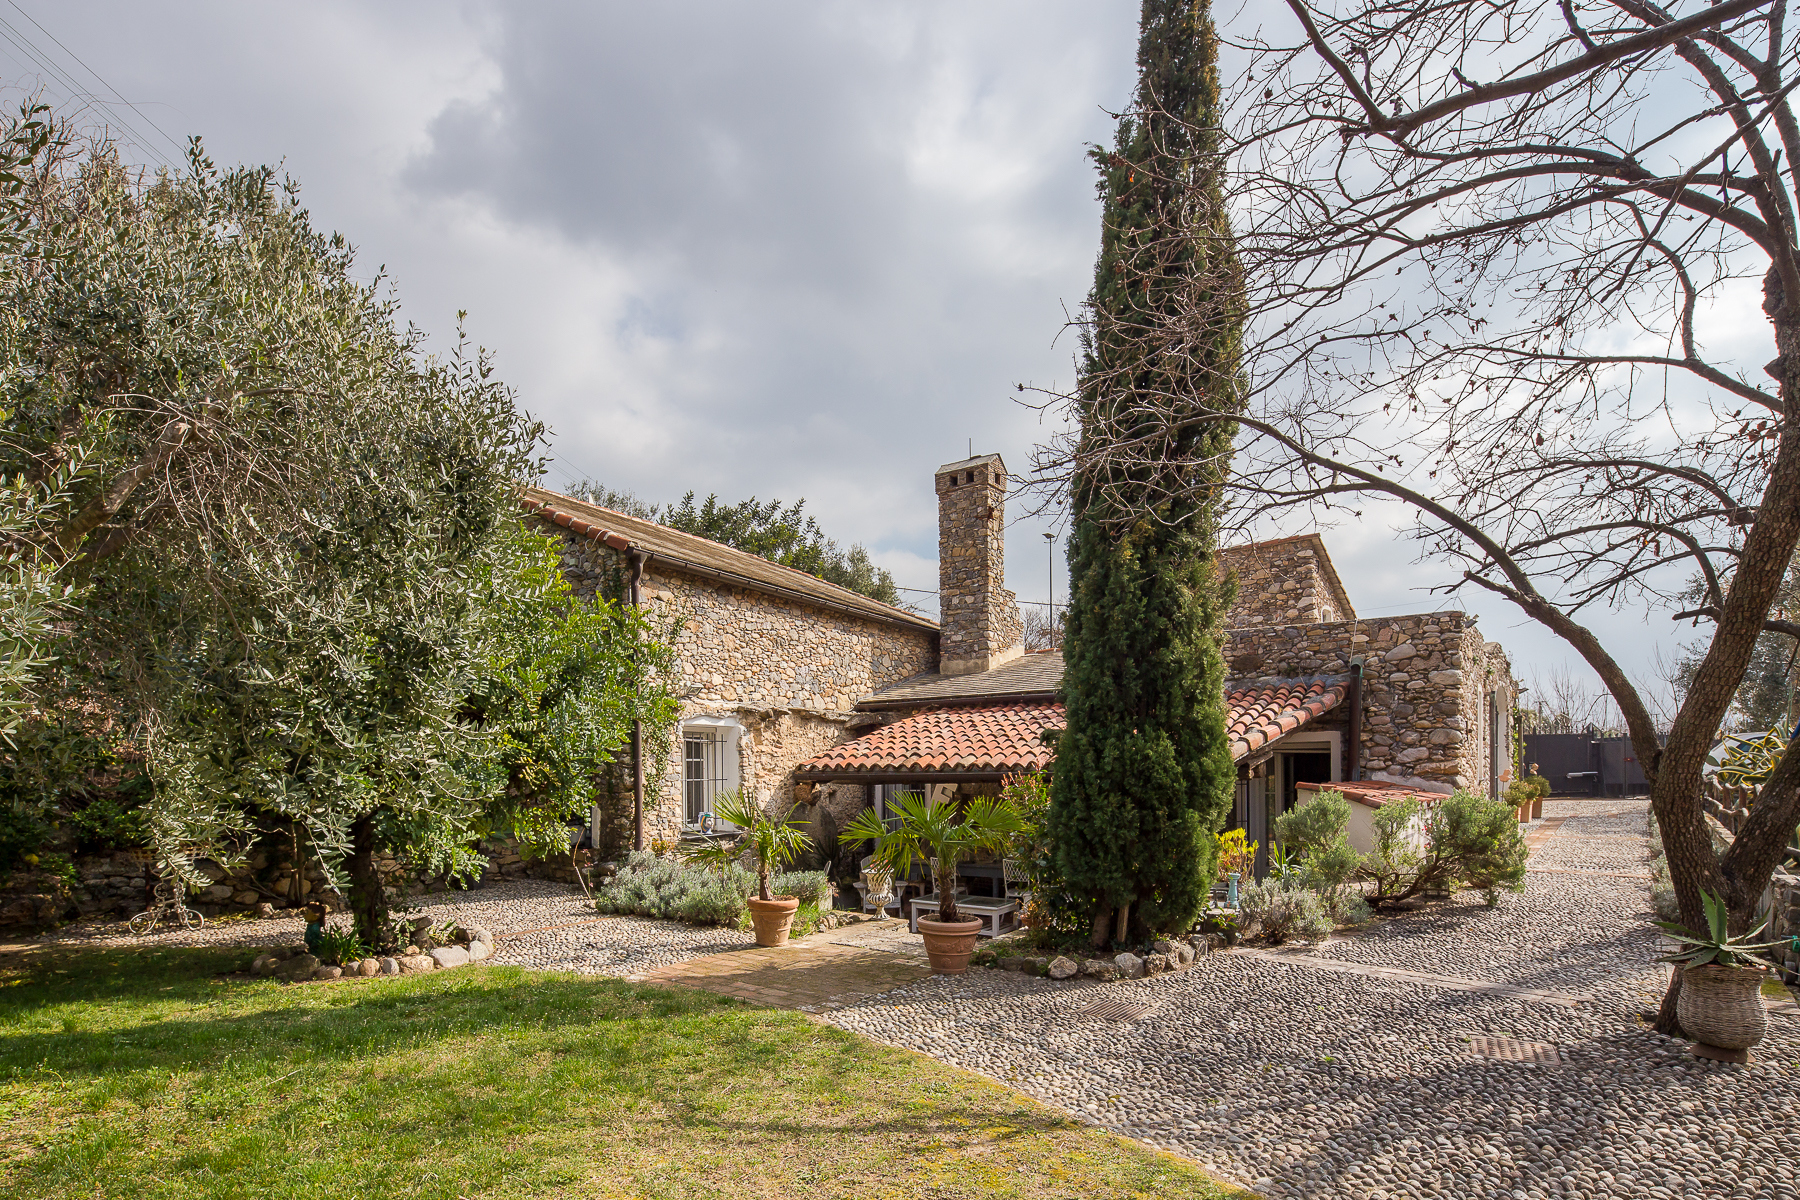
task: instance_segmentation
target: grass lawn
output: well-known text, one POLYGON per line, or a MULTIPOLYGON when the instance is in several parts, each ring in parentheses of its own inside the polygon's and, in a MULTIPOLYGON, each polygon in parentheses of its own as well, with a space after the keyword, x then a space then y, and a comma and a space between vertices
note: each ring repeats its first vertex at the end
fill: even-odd
POLYGON ((220 977, 247 958, 244 952, 176 950, 34 950, 0 953, 0 1196, 78 1198, 417 1196, 742 1197, 1207 1197, 1237 1195, 1181 1160, 1079 1125, 1000 1086, 923 1057, 878 1045, 794 1013, 755 1008, 725 997, 489 965, 421 976, 296 986, 220 977))

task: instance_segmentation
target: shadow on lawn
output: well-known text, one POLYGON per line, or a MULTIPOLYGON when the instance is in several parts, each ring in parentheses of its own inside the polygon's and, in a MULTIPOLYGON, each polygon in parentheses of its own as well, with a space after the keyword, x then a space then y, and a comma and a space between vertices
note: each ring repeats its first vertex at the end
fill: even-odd
POLYGON ((818 1137, 853 1137, 866 1145, 896 1138, 942 1149, 1001 1150, 1022 1137, 1080 1130, 1070 1118, 1009 1091, 786 1011, 760 1008, 709 993, 488 966, 393 979, 302 985, 217 978, 218 968, 241 966, 240 952, 107 950, 0 960, 0 1074, 28 1087, 34 1078, 97 1088, 151 1106, 176 1075, 189 1075, 193 1113, 266 1130, 348 1102, 396 1136, 481 1136, 492 1126, 579 1125, 593 1103, 626 1105, 649 1142, 705 1136, 734 1144, 787 1144, 818 1137), (237 1106, 254 1095, 256 1116, 246 1123, 237 1106), (764 1099, 746 1107, 746 1088, 764 1099))
POLYGON ((588 1031, 607 1023, 675 1020, 696 1015, 749 1010, 742 1002, 702 992, 648 987, 615 980, 530 972, 518 967, 484 966, 426 975, 294 985, 220 974, 244 966, 245 952, 174 948, 163 950, 59 950, 55 953, 17 952, 0 955, 0 1031, 0 1068, 52 1069, 65 1075, 212 1065, 249 1045, 269 1061, 351 1059, 396 1044, 470 1037, 493 1030, 588 1031))

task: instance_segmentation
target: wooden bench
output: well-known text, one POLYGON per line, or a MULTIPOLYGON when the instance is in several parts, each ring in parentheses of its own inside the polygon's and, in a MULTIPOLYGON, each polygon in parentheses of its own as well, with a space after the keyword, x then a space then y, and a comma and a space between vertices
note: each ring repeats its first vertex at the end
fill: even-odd
MULTIPOLYGON (((1016 898, 995 897, 959 896, 956 902, 958 912, 966 918, 976 917, 984 921, 978 936, 992 938, 1017 926, 1019 902, 1016 898), (1002 927, 1001 918, 1011 916, 1012 920, 1002 927)), ((937 914, 940 898, 934 893, 911 900, 910 930, 918 933, 918 919, 925 914, 937 914)))

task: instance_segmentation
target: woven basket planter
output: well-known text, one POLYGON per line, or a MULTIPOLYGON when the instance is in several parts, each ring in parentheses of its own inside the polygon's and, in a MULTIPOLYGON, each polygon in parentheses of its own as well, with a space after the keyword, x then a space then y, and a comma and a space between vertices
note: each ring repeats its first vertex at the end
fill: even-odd
POLYGON ((1758 1044, 1767 1032, 1767 1015, 1759 992, 1767 973, 1756 967, 1726 967, 1710 964, 1684 970, 1678 1001, 1678 1018, 1685 1033, 1698 1042, 1728 1050, 1746 1050, 1758 1044))

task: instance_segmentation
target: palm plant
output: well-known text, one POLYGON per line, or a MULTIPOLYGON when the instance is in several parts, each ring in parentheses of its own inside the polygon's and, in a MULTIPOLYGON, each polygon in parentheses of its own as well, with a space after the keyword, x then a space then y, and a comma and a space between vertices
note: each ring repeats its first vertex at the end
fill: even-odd
POLYGON ((741 828, 736 840, 715 842, 688 850, 687 857, 719 869, 738 860, 747 849, 757 862, 758 900, 771 901, 770 880, 772 873, 792 864, 810 844, 810 839, 797 824, 789 820, 777 820, 764 811, 741 789, 721 794, 715 800, 714 811, 720 818, 741 828))
POLYGON ((1776 967, 1759 953, 1783 946, 1781 941, 1757 943, 1751 941, 1768 923, 1762 923, 1738 938, 1728 938, 1728 909, 1724 900, 1702 889, 1701 896, 1709 930, 1699 936, 1677 922, 1659 921, 1654 923, 1685 947, 1661 957, 1659 961, 1675 963, 1686 969, 1714 964, 1724 967, 1776 967))
POLYGON ((928 797, 919 793, 903 793, 888 802, 897 821, 891 829, 872 809, 866 809, 841 830, 840 836, 852 840, 872 839, 875 843, 874 859, 900 878, 905 878, 916 858, 928 857, 939 898, 939 919, 947 923, 959 920, 955 897, 956 868, 964 856, 981 850, 1002 851, 1011 836, 1024 829, 1024 819, 1013 801, 1000 797, 977 797, 960 810, 953 799, 928 797))

